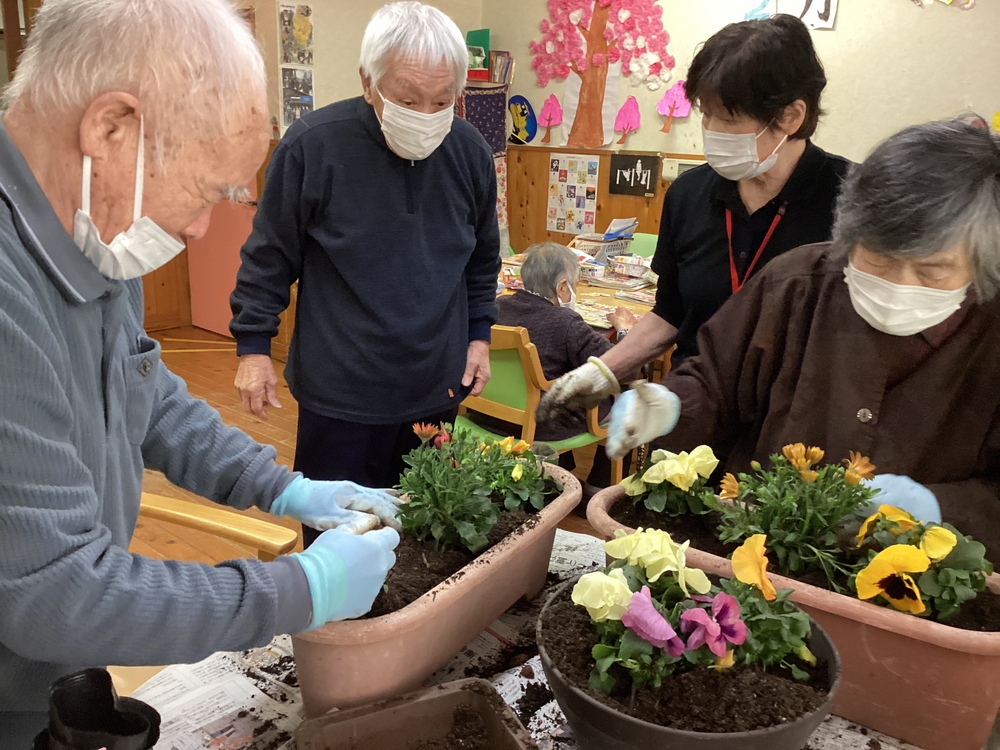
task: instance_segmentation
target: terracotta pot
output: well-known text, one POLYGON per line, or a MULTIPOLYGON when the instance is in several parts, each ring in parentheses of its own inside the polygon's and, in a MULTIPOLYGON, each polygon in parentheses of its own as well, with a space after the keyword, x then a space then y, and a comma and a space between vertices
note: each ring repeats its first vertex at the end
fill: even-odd
MULTIPOLYGON (((830 638, 814 623, 809 646, 815 655, 829 663, 829 692, 827 700, 817 710, 788 723, 754 731, 724 734, 686 731, 659 726, 621 713, 597 700, 580 688, 567 682, 565 676, 552 664, 545 647, 546 637, 558 637, 558 633, 544 633, 541 614, 537 628, 537 638, 541 660, 548 683, 569 723, 579 750, 686 750, 693 748, 712 750, 800 750, 830 711, 833 699, 841 683, 839 656, 830 638)), ((575 579, 558 587, 549 598, 542 610, 542 615, 555 597, 575 583, 575 579)))
MULTIPOLYGON (((831 635, 842 656, 844 686, 834 703, 832 713, 928 750, 980 750, 989 736, 1000 707, 1000 632, 973 632, 943 625, 774 574, 770 576, 776 587, 793 589, 792 598, 831 635)), ((613 505, 627 497, 621 487, 611 487, 592 497, 587 510, 588 521, 606 538, 613 538, 615 529, 626 528, 608 515, 613 505)), ((686 555, 688 564, 719 576, 730 577, 733 571, 729 560, 691 548, 686 555)), ((988 581, 989 590, 1000 595, 1000 574, 993 574, 988 581)))
POLYGON ((416 743, 445 739, 451 728, 455 709, 463 705, 471 709, 485 721, 490 750, 537 750, 537 746, 511 710, 488 681, 480 679, 465 679, 447 683, 383 702, 344 711, 337 711, 302 724, 296 732, 296 745, 301 750, 408 750, 416 743))
POLYGON ((510 536, 405 608, 378 618, 334 622, 292 638, 306 718, 316 717, 335 707, 346 708, 401 694, 418 687, 423 680, 454 657, 468 643, 522 596, 534 597, 544 586, 558 523, 579 503, 582 493, 578 479, 564 469, 546 464, 545 472, 563 485, 564 492, 538 514, 538 524, 520 534, 510 536))

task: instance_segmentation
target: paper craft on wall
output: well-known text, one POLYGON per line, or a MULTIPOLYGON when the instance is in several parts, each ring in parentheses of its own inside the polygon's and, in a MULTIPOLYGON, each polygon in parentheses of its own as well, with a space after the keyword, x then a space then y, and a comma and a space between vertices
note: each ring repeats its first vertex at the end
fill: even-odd
POLYGON ((563 118, 563 111, 557 96, 553 93, 544 102, 541 112, 538 117, 538 124, 546 128, 544 137, 539 141, 542 143, 550 144, 551 128, 562 124, 563 118))
POLYGON ((597 193, 599 169, 599 157, 583 155, 552 153, 550 158, 549 188, 546 226, 548 231, 554 231, 576 234, 595 231, 597 193))
POLYGON ((809 29, 833 30, 839 5, 839 0, 780 0, 780 12, 796 16, 806 24, 809 29))
POLYGON ((537 123, 534 111, 527 99, 519 94, 510 98, 508 106, 512 122, 512 131, 509 139, 509 143, 524 144, 533 140, 537 132, 537 123))
POLYGON ((623 134, 617 143, 619 145, 625 145, 628 135, 639 128, 641 120, 640 112, 638 102, 634 96, 629 96, 617 114, 615 122, 615 131, 623 134))
POLYGON ((744 20, 758 20, 773 17, 777 12, 777 0, 749 0, 754 4, 744 15, 744 20))
POLYGON ((281 64, 313 65, 313 15, 311 6, 306 4, 280 3, 279 8, 279 20, 281 47, 281 64))
POLYGON ((313 111, 314 102, 313 91, 313 69, 291 68, 283 67, 281 71, 282 83, 282 96, 283 124, 286 128, 305 114, 313 111))
POLYGON ((1000 132, 1000 110, 994 114, 992 118, 991 125, 994 131, 1000 132))
POLYGON ((692 106, 686 95, 686 91, 684 87, 685 81, 681 80, 676 83, 666 92, 657 105, 657 112, 667 118, 660 132, 669 133, 674 118, 685 118, 689 116, 692 106))
POLYGON ((656 90, 669 79, 674 60, 667 50, 669 36, 662 25, 662 7, 654 0, 548 0, 548 17, 541 21, 542 39, 530 44, 538 85, 544 88, 553 80, 568 80, 564 107, 566 119, 571 122, 566 144, 575 147, 595 148, 607 144, 613 136, 611 125, 617 105, 616 97, 611 103, 609 116, 607 102, 613 93, 611 83, 616 77, 615 66, 620 64, 620 74, 637 86, 645 84, 650 90, 656 90))

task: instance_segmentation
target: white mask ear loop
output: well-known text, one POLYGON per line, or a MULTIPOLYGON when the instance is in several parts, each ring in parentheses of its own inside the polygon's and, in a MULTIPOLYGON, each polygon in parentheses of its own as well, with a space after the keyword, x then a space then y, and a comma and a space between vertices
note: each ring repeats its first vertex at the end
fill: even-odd
POLYGON ((88 155, 84 155, 83 160, 82 204, 81 209, 85 214, 90 215, 91 197, 92 158, 88 155))
POLYGON ((136 166, 136 179, 134 201, 134 210, 133 223, 138 221, 141 216, 144 182, 144 117, 140 114, 140 122, 139 139, 136 166))

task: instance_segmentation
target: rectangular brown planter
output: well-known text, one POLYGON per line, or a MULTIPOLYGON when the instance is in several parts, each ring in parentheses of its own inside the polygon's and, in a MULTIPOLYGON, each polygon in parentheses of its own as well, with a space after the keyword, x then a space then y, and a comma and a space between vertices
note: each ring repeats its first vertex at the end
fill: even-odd
POLYGON ((581 487, 575 476, 555 466, 545 465, 546 473, 561 483, 565 491, 538 514, 538 523, 524 532, 510 536, 402 610, 381 617, 335 622, 292 638, 306 718, 316 717, 335 707, 351 707, 400 694, 419 687, 423 680, 454 657, 462 648, 522 596, 534 597, 544 586, 558 524, 581 500, 581 487))
POLYGON ((467 706, 484 720, 491 750, 537 750, 537 746, 512 711, 503 701, 490 683, 481 679, 465 679, 430 688, 376 704, 333 713, 305 722, 296 732, 296 745, 301 750, 410 750, 416 743, 445 739, 451 728, 455 709, 461 706, 467 706))
MULTIPOLYGON (((792 599, 825 629, 837 645, 843 664, 843 686, 835 700, 832 713, 910 743, 925 750, 981 750, 989 737, 1000 706, 1000 632, 973 632, 943 625, 773 574, 769 576, 777 588, 793 589, 792 599)), ((611 487, 592 498, 588 506, 587 519, 604 538, 613 538, 616 529, 625 527, 610 517, 609 510, 626 496, 622 487, 611 487)), ((733 576, 730 560, 691 548, 687 553, 687 564, 723 577, 733 576)), ((989 590, 1000 595, 1000 574, 993 574, 988 581, 989 590)))

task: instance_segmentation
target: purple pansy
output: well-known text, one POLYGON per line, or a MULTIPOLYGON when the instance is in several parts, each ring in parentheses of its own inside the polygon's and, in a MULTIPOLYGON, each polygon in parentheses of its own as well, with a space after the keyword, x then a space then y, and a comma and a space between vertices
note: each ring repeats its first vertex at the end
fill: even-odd
POLYGON ((683 642, 668 622, 654 606, 649 587, 643 586, 640 592, 633 593, 627 612, 622 616, 621 621, 625 626, 631 629, 641 638, 645 640, 655 647, 664 648, 671 656, 678 657, 682 655, 685 647, 683 642))
POLYGON ((719 592, 712 601, 712 614, 708 613, 705 609, 698 607, 685 611, 681 616, 681 630, 689 635, 687 646, 689 650, 695 650, 706 644, 714 655, 720 658, 725 657, 728 649, 727 642, 738 646, 745 641, 747 634, 746 625, 742 622, 739 602, 729 594, 719 592))

